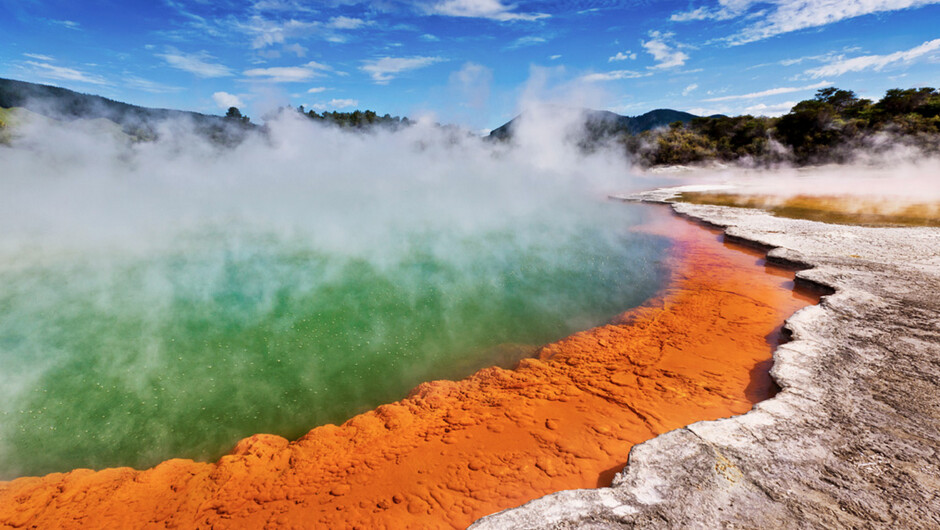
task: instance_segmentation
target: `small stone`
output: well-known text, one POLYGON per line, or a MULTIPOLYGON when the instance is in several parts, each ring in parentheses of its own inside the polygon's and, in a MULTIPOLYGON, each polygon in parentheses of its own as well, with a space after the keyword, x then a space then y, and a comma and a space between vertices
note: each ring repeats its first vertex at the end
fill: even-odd
POLYGON ((347 494, 351 491, 351 487, 346 484, 342 484, 334 487, 329 491, 330 495, 335 496, 342 496, 347 494))

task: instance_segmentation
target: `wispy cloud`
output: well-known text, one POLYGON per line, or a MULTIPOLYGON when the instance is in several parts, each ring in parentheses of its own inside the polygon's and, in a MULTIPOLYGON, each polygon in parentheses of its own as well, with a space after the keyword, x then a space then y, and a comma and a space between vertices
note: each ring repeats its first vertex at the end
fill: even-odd
POLYGON ((284 50, 288 52, 294 53, 298 58, 302 58, 306 56, 307 48, 299 44, 295 43, 293 44, 284 46, 284 50))
POLYGON ((650 53, 657 62, 657 64, 651 68, 658 69, 666 69, 684 65, 689 58, 687 54, 678 49, 680 47, 672 41, 673 33, 665 33, 657 31, 649 32, 650 40, 641 43, 648 53, 650 53))
POLYGON ((747 27, 738 35, 730 40, 730 44, 741 44, 764 39, 780 34, 808 28, 819 27, 847 19, 875 13, 894 11, 938 3, 940 0, 823 0, 817 1, 795 0, 777 0, 776 8, 752 25, 747 27))
POLYGON ((306 92, 311 94, 316 93, 320 93, 325 91, 328 89, 325 87, 313 87, 309 89, 306 92))
POLYGON ((354 99, 332 99, 329 103, 329 105, 335 108, 347 108, 354 107, 358 105, 358 100, 354 99))
POLYGON ((692 10, 674 13, 670 19, 679 22, 706 20, 725 20, 741 18, 747 22, 744 29, 726 39, 731 45, 744 44, 803 29, 823 26, 844 20, 870 14, 902 10, 940 3, 940 0, 741 0, 718 0, 716 4, 698 7, 692 10))
POLYGON ((54 57, 42 54, 30 53, 23 53, 24 56, 41 61, 48 62, 55 61, 54 57))
POLYGON ((202 78, 211 78, 224 77, 233 75, 231 69, 224 65, 214 62, 209 62, 216 59, 206 51, 202 51, 192 54, 188 54, 171 47, 164 53, 155 55, 162 58, 171 67, 191 73, 202 78))
POLYGON ((343 16, 337 16, 330 19, 328 26, 332 28, 351 30, 360 28, 368 24, 367 22, 361 19, 343 16))
POLYGON ((251 37, 251 46, 255 49, 261 49, 271 46, 285 43, 291 39, 302 39, 312 37, 318 37, 330 42, 342 43, 347 41, 350 32, 372 25, 372 21, 346 16, 334 16, 325 22, 316 20, 300 20, 293 18, 286 20, 270 19, 258 13, 243 20, 234 21, 230 24, 237 30, 251 37))
POLYGON ((524 36, 516 39, 503 48, 506 50, 511 50, 536 45, 543 44, 549 41, 545 37, 537 36, 524 36))
POLYGON ((286 82, 286 83, 307 81, 314 77, 327 75, 325 74, 333 69, 327 65, 313 61, 303 65, 287 67, 279 67, 257 68, 247 70, 242 73, 246 76, 263 81, 278 83, 286 82))
POLYGON ((646 77, 652 74, 648 73, 640 72, 629 70, 617 70, 606 72, 588 74, 579 78, 583 81, 588 82, 599 82, 646 77))
POLYGON ((312 8, 301 3, 295 0, 257 0, 252 3, 251 7, 258 11, 288 11, 293 13, 300 12, 313 12, 312 8))
POLYGON ((499 0, 442 0, 425 5, 424 9, 425 13, 456 17, 483 18, 502 22, 521 21, 532 21, 550 17, 544 13, 526 13, 514 12, 516 5, 505 5, 499 0))
POLYGON ((357 99, 333 99, 327 103, 318 103, 311 106, 314 110, 340 109, 357 107, 359 103, 357 99))
POLYGON ((369 74, 374 81, 379 84, 386 84, 402 72, 423 68, 446 60, 440 57, 433 57, 416 56, 412 57, 384 57, 377 59, 364 61, 361 70, 369 74))
POLYGON ((827 76, 839 76, 851 72, 857 72, 870 69, 879 71, 888 66, 898 63, 909 63, 920 57, 927 55, 940 49, 940 39, 933 39, 913 48, 884 55, 870 55, 838 60, 831 63, 807 70, 805 73, 811 77, 816 78, 827 76))
MULTIPOLYGON (((783 66, 791 66, 801 64, 805 62, 831 62, 836 59, 844 57, 836 52, 830 52, 824 54, 804 56, 782 60, 773 64, 779 64, 783 66)), ((859 48, 854 48, 851 50, 843 50, 846 51, 855 51, 859 48)))
POLYGON ((122 85, 127 88, 134 89, 146 92, 158 94, 182 92, 185 88, 176 86, 168 85, 135 76, 129 75, 122 78, 122 85))
POLYGON ((223 91, 213 93, 212 98, 218 107, 222 109, 227 109, 231 107, 240 107, 244 105, 241 99, 237 96, 223 91))
POLYGON ((77 22, 70 20, 54 20, 50 19, 49 22, 58 25, 62 26, 68 29, 78 30, 81 29, 81 25, 77 22))
POLYGON ((246 22, 236 22, 232 24, 234 28, 253 37, 251 44, 252 48, 259 49, 278 44, 284 44, 288 38, 316 33, 322 29, 322 24, 318 22, 306 22, 293 19, 283 22, 269 20, 259 15, 250 17, 246 22))
POLYGON ((100 85, 111 85, 104 77, 88 73, 75 69, 51 64, 47 62, 29 61, 25 62, 33 68, 36 74, 42 77, 50 79, 72 81, 100 85))
POLYGON ((832 85, 829 81, 824 81, 816 84, 799 87, 779 87, 758 92, 736 95, 732 95, 706 99, 703 101, 711 102, 715 102, 750 99, 753 99, 778 95, 822 88, 832 85))
POLYGON ((625 52, 618 52, 613 56, 609 57, 608 62, 622 61, 629 60, 634 60, 637 58, 637 54, 628 50, 625 52))
POLYGON ((692 84, 688 85, 684 90, 683 88, 682 94, 683 96, 687 96, 697 89, 698 89, 698 84, 692 84))
POLYGON ((793 101, 788 101, 783 103, 767 105, 762 103, 743 108, 744 113, 752 115, 773 117, 780 116, 789 112, 797 103, 793 101))
POLYGON ((669 19, 676 22, 682 22, 706 20, 726 20, 738 17, 744 13, 750 6, 759 0, 718 0, 717 5, 710 7, 702 6, 688 11, 673 13, 669 19))
MULTIPOLYGON (((175 0, 162 0, 166 5, 175 11, 177 15, 184 19, 184 25, 193 33, 197 33, 201 35, 209 35, 215 37, 222 37, 230 25, 226 22, 225 24, 218 24, 217 21, 207 19, 190 11, 189 9, 183 2, 175 0)), ((172 32, 167 33, 172 34, 172 32)))

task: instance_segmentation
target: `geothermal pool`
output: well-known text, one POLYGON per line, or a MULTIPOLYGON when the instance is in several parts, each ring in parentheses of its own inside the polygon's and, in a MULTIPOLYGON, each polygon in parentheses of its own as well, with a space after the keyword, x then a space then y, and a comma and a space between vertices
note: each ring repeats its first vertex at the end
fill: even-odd
POLYGON ((423 380, 463 377, 484 366, 513 363, 543 344, 603 322, 650 297, 661 286, 666 239, 629 230, 649 212, 642 207, 596 201, 592 215, 560 232, 550 224, 543 226, 549 236, 532 237, 542 229, 526 224, 456 233, 445 226, 398 231, 381 253, 341 253, 318 243, 315 229, 269 232, 245 222, 191 224, 146 246, 21 244, 0 262, 0 478, 64 471, 77 467, 150 466, 172 457, 213 460, 230 450, 239 439, 261 431, 294 439, 317 425, 345 420, 358 413, 401 398, 423 380))

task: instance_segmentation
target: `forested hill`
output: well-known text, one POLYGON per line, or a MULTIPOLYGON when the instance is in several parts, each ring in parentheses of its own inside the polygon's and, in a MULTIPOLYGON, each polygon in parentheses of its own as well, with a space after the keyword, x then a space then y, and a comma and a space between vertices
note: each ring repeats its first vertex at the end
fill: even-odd
POLYGON ((814 98, 797 103, 788 113, 778 118, 746 116, 696 118, 687 123, 673 123, 668 127, 643 132, 638 135, 623 134, 617 137, 633 159, 646 166, 705 163, 716 161, 757 165, 769 165, 786 162, 801 165, 851 162, 861 156, 871 156, 890 152, 902 145, 911 156, 940 153, 940 91, 929 87, 888 90, 879 101, 860 98, 852 91, 829 87, 818 90, 814 98))
MULTIPOLYGON (((634 135, 668 125, 675 122, 688 123, 697 116, 686 112, 669 109, 657 109, 635 117, 624 116, 612 112, 583 109, 585 126, 590 136, 596 139, 607 136, 615 136, 621 134, 629 134, 634 135)), ((489 138, 503 140, 511 138, 514 129, 523 115, 520 115, 490 132, 489 138)), ((546 112, 551 112, 551 108, 547 108, 546 112)))
MULTIPOLYGON (((221 143, 230 144, 238 143, 247 131, 257 128, 264 130, 254 124, 235 107, 229 108, 225 116, 208 115, 195 112, 166 109, 148 108, 112 100, 101 96, 85 94, 58 87, 0 78, 0 109, 25 108, 35 113, 56 119, 107 119, 120 125, 125 133, 137 140, 153 139, 156 134, 155 124, 165 120, 182 118, 190 121, 197 131, 221 143)), ((395 128, 412 124, 407 118, 393 117, 387 114, 380 116, 372 110, 348 112, 325 112, 319 114, 312 110, 308 112, 301 107, 296 109, 306 117, 345 129, 362 130, 377 126, 389 126, 395 128)), ((285 106, 268 117, 273 117, 280 111, 295 110, 285 106)), ((0 129, 4 125, 0 114, 0 129)))
POLYGON ((22 107, 39 114, 58 119, 89 119, 106 118, 125 127, 137 127, 143 122, 154 122, 174 118, 189 118, 196 122, 205 124, 222 123, 223 117, 187 111, 147 108, 107 99, 101 96, 85 94, 58 87, 0 78, 0 108, 22 107))

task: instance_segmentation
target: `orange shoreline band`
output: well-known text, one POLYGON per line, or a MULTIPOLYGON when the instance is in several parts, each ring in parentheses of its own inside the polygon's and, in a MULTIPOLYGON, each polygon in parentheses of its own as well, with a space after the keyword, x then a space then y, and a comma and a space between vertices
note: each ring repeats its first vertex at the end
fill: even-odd
POLYGON ((643 228, 675 240, 669 254, 671 279, 660 295, 609 324, 581 332, 542 348, 537 358, 523 360, 515 370, 488 367, 461 381, 436 381, 422 384, 406 399, 357 416, 342 425, 319 426, 294 443, 275 435, 259 434, 240 441, 232 452, 214 464, 172 459, 144 472, 122 467, 100 471, 80 470, 0 483, 0 527, 55 527, 164 528, 202 526, 264 528, 463 528, 478 518, 562 489, 604 487, 626 463, 631 446, 690 423, 745 413, 757 402, 772 396, 776 389, 768 373, 783 321, 797 309, 818 302, 817 296, 793 291, 793 272, 765 265, 762 252, 722 242, 721 235, 664 212, 643 228))

